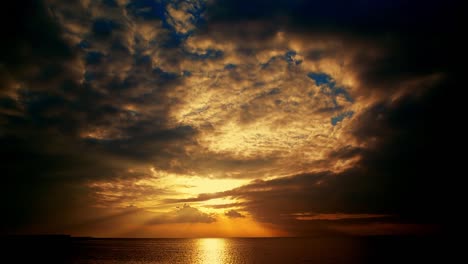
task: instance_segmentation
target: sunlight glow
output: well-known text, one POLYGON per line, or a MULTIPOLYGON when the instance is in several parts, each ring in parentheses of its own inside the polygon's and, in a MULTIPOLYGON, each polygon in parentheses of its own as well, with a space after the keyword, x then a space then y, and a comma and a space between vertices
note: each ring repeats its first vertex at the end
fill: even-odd
POLYGON ((229 257, 227 247, 227 240, 220 238, 206 238, 202 239, 197 240, 199 256, 198 254, 195 263, 200 263, 221 264, 226 263, 229 257))

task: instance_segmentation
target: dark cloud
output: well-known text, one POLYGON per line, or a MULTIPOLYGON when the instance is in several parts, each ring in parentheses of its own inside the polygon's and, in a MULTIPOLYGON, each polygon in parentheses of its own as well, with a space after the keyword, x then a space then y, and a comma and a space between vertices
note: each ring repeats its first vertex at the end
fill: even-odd
POLYGON ((227 204, 222 204, 208 205, 204 205, 204 207, 218 209, 225 209, 239 207, 243 207, 244 205, 244 203, 229 203, 227 204))
POLYGON ((214 3, 208 7, 209 21, 225 21, 254 20, 269 20, 275 18, 283 18, 278 25, 280 27, 285 25, 298 28, 299 30, 320 31, 329 32, 335 30, 368 33, 409 30, 413 27, 422 27, 428 21, 434 18, 447 18, 454 21, 453 14, 461 14, 453 8, 457 1, 428 1, 423 4, 404 1, 383 1, 375 2, 363 1, 349 2, 340 0, 326 1, 310 1, 302 0, 286 1, 280 0, 273 3, 261 0, 253 1, 236 1, 232 0, 219 3, 214 3))
POLYGON ((233 209, 230 210, 226 212, 225 213, 226 216, 230 218, 244 218, 245 216, 237 211, 233 209))
POLYGON ((164 2, 158 1, 133 0, 132 0, 127 4, 126 8, 133 16, 149 20, 157 19, 158 20, 162 19, 165 16, 164 11, 165 9, 164 2))
POLYGON ((97 18, 93 23, 92 28, 92 32, 98 37, 110 37, 113 31, 119 28, 119 25, 115 22, 111 20, 103 18, 97 18))
POLYGON ((191 205, 184 204, 181 208, 169 213, 157 216, 153 219, 146 223, 152 225, 160 224, 177 223, 212 223, 216 221, 216 218, 209 214, 202 212, 196 208, 189 206, 191 205))
MULTIPOLYGON (((51 208, 44 207, 40 208, 35 205, 38 203, 47 204, 51 199, 44 188, 64 184, 55 182, 51 168, 59 169, 66 164, 54 163, 68 160, 62 156, 43 152, 43 148, 49 139, 40 131, 35 131, 37 120, 25 118, 23 113, 27 102, 15 98, 17 86, 23 86, 33 80, 38 80, 36 86, 40 86, 45 80, 56 79, 55 75, 61 73, 60 69, 64 61, 72 59, 73 55, 72 49, 60 38, 60 28, 51 17, 46 6, 40 1, 25 1, 21 3, 9 4, 2 10, 7 11, 10 15, 2 15, 3 18, 9 17, 14 18, 14 22, 2 21, 2 26, 6 41, 2 41, 0 48, 1 60, 0 72, 1 80, 0 97, 3 102, 0 119, 1 125, 0 139, 2 146, 0 151, 2 159, 0 169, 5 177, 1 193, 3 215, 1 232, 13 231, 18 227, 22 227, 30 221, 40 222, 44 212, 51 213, 51 208)), ((62 202, 58 201, 53 205, 61 209, 65 206, 62 202)))
POLYGON ((400 214, 423 221, 428 221, 444 222, 448 220, 442 215, 453 209, 456 193, 449 193, 445 191, 456 187, 452 185, 457 180, 453 177, 455 172, 452 159, 440 153, 450 153, 449 146, 456 144, 452 139, 452 130, 441 124, 446 117, 449 121, 458 104, 446 104, 451 96, 449 91, 453 89, 458 85, 454 78, 440 84, 424 96, 419 98, 405 97, 389 105, 378 105, 363 116, 364 119, 356 133, 361 140, 372 138, 375 144, 362 158, 362 166, 369 178, 364 177, 362 184, 377 184, 382 187, 374 196, 382 200, 382 204, 387 204, 389 210, 394 210, 400 214), (445 213, 433 215, 434 208, 445 213), (362 126, 369 123, 366 129, 362 126), (379 177, 372 178, 372 174, 379 177))
MULTIPOLYGON (((9 15, 2 18, 15 18, 9 23, 2 21, 2 31, 6 40, 1 43, 1 53, 2 70, 8 71, 12 75, 17 78, 23 78, 34 68, 52 64, 59 62, 72 56, 72 51, 68 45, 61 39, 60 34, 61 30, 59 25, 51 17, 46 5, 41 1, 25 1, 21 4, 8 3, 3 10, 9 15)), ((2 89, 6 88, 2 84, 2 89)))
MULTIPOLYGON (((365 87, 391 89, 398 88, 404 81, 437 73, 451 73, 453 67, 458 64, 456 59, 458 51, 462 48, 456 39, 460 33, 462 17, 459 1, 427 1, 423 4, 405 1, 358 1, 350 2, 338 0, 334 1, 307 1, 303 0, 287 1, 236 1, 232 0, 209 5, 208 10, 208 30, 229 38, 236 36, 246 40, 270 40, 279 31, 294 32, 311 37, 312 42, 332 36, 342 39, 346 44, 346 49, 351 49, 356 42, 369 44, 379 47, 379 52, 370 52, 361 46, 353 60, 352 67, 359 72, 359 79, 365 87), (245 25, 237 28, 238 23, 245 25), (259 29, 253 25, 259 25, 259 29), (250 27, 245 27, 250 23, 250 27)), ((332 46, 318 49, 311 49, 306 56, 307 59, 320 60, 328 56, 334 57, 339 51, 332 46)))
MULTIPOLYGON (((115 65, 132 65, 133 58, 122 36, 125 27, 112 19, 96 18, 89 28, 91 35, 86 35, 78 47, 72 45, 66 37, 69 31, 60 24, 57 8, 61 6, 53 2, 50 6, 43 1, 25 1, 19 4, 12 4, 5 8, 16 20, 12 23, 2 23, 2 29, 6 24, 6 40, 1 45, 0 136, 2 161, 0 169, 5 176, 1 199, 8 202, 2 203, 3 214, 1 232, 13 233, 25 231, 28 226, 52 226, 52 218, 66 220, 70 214, 93 206, 88 197, 93 197, 93 191, 85 186, 90 182, 106 179, 134 179, 149 176, 144 174, 126 173, 129 163, 136 163, 153 158, 155 154, 176 156, 181 147, 172 148, 169 142, 189 139, 197 132, 189 126, 170 128, 165 126, 169 101, 165 99, 165 88, 179 77, 159 69, 148 73, 145 64, 136 64, 122 81, 109 75, 115 65), (144 117, 137 112, 124 108, 128 104, 136 104, 140 106, 159 104, 159 108, 144 117), (152 86, 150 91, 135 95, 134 91, 142 88, 142 84, 152 86), (122 83, 123 89, 114 89, 112 83, 122 83), (110 50, 99 48, 110 40, 110 50), (145 78, 139 78, 142 74, 150 74, 145 78), (84 76, 80 66, 84 65, 84 76), (138 78, 138 83, 130 81, 138 78), (114 159, 124 161, 114 163, 114 159)), ((76 10, 67 17, 86 25, 89 20, 80 3, 75 1, 71 5, 76 10)), ((149 192, 140 185, 133 193, 149 192)))

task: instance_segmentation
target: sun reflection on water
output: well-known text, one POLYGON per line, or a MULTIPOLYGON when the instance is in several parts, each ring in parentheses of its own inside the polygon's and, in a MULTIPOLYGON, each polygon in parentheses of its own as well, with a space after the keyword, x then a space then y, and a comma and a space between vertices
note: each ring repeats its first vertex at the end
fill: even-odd
POLYGON ((226 263, 229 258, 227 250, 226 240, 221 238, 206 238, 202 239, 197 239, 197 243, 199 255, 196 263, 200 263, 221 264, 226 263))

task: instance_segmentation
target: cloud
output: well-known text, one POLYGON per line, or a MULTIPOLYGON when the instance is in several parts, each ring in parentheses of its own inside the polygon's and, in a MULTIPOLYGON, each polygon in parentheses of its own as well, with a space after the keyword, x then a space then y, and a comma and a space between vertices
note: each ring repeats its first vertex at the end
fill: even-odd
POLYGON ((306 212, 308 213, 298 213, 292 214, 297 217, 296 218, 297 220, 306 221, 315 221, 319 220, 319 221, 323 220, 334 221, 340 220, 357 219, 381 218, 389 217, 387 215, 369 214, 345 214, 341 213, 323 214, 318 214, 310 213, 306 212))
MULTIPOLYGON (((370 216, 391 215, 388 224, 424 222, 438 223, 447 221, 454 195, 441 193, 451 189, 457 175, 446 157, 456 143, 447 118, 457 112, 452 92, 460 86, 453 76, 459 71, 458 53, 462 48, 456 36, 458 14, 452 1, 417 4, 400 1, 373 3, 314 2, 301 0, 281 1, 69 1, 51 1, 27 1, 13 5, 9 12, 22 23, 8 23, 6 41, 1 42, 0 89, 0 115, 1 171, 6 173, 1 199, 12 202, 1 204, 6 230, 24 230, 29 226, 51 227, 51 218, 70 220, 80 212, 101 210, 103 217, 120 208, 136 204, 138 208, 164 211, 175 203, 192 202, 211 210, 221 210, 230 206, 202 204, 212 199, 231 198, 236 206, 225 215, 233 217, 239 209, 259 222, 272 224, 297 233, 322 229, 345 230, 322 223, 310 228, 308 221, 298 221, 293 214, 314 212, 306 217, 316 223, 331 217, 344 225, 378 221, 370 216), (236 187, 227 186, 222 192, 188 191, 197 187, 181 187, 168 179, 236 180, 236 187)), ((213 222, 216 218, 189 205, 167 214, 163 213, 150 223, 213 222)))
MULTIPOLYGON (((263 222, 273 223, 284 228, 290 232, 299 234, 338 230, 354 233, 364 230, 364 225, 372 225, 376 229, 368 232, 382 234, 383 230, 377 230, 380 222, 382 227, 387 226, 390 233, 409 232, 410 227, 416 230, 439 230, 449 219, 445 217, 453 208, 455 195, 442 192, 450 188, 453 179, 441 181, 441 175, 457 175, 449 172, 454 170, 449 166, 451 162, 438 154, 441 149, 443 153, 449 153, 448 147, 440 138, 450 138, 450 131, 441 126, 432 118, 450 110, 437 107, 440 102, 450 97, 443 88, 433 90, 422 97, 405 97, 388 104, 379 104, 363 113, 357 121, 354 132, 358 139, 368 143, 360 148, 343 148, 330 154, 330 159, 359 157, 358 163, 342 172, 322 172, 301 174, 269 180, 259 180, 235 189, 218 193, 202 194, 195 197, 173 201, 174 202, 205 201, 227 197, 233 197, 244 200, 241 209, 249 212, 254 219, 263 222), (297 219, 297 212, 315 212, 301 220, 297 219), (305 220, 312 220, 319 223, 313 228, 305 220), (339 229, 327 221, 332 219, 340 225, 339 229), (434 211, 447 213, 434 216, 434 211), (432 225, 428 229, 424 225, 432 225)), ((456 82, 445 82, 439 87, 456 87, 456 82)))
POLYGON ((243 218, 246 216, 233 209, 232 209, 230 210, 226 212, 225 211, 225 216, 226 216, 230 218, 243 218))
POLYGON ((212 223, 216 221, 216 218, 210 214, 204 213, 198 209, 190 206, 191 205, 184 204, 182 207, 170 213, 162 214, 147 222, 147 224, 153 225, 169 223, 212 223))

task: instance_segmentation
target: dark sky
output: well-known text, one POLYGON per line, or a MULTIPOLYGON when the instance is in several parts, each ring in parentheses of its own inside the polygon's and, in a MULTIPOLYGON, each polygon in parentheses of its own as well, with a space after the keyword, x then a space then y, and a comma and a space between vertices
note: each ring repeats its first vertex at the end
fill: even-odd
POLYGON ((200 0, 103 0, 41 1, 13 1, 2 8, 2 40, 0 44, 0 108, 1 234, 60 233, 97 236, 261 236, 337 234, 406 234, 442 232, 453 223, 458 210, 460 173, 455 169, 459 163, 453 148, 461 145, 460 94, 464 47, 461 28, 462 9, 458 1, 410 1, 200 0))

